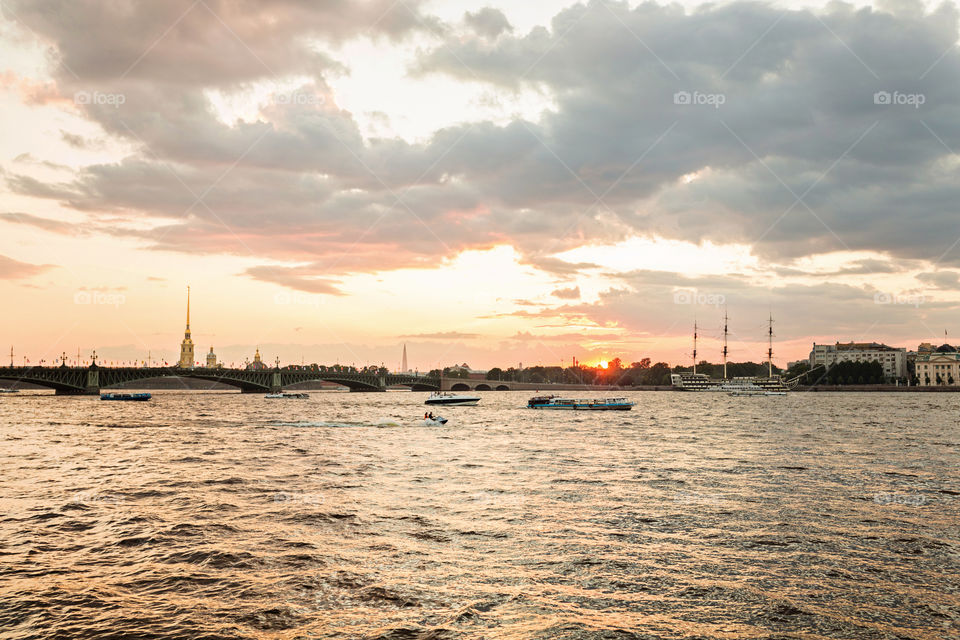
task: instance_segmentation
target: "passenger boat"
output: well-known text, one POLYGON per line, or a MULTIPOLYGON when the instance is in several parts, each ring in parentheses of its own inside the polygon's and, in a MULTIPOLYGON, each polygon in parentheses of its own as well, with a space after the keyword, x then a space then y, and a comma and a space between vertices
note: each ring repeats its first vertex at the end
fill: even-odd
POLYGON ((148 401, 152 397, 150 393, 106 393, 100 395, 100 400, 121 401, 148 401))
POLYGON ((476 406, 480 400, 481 397, 464 394, 456 394, 436 392, 428 397, 424 404, 429 405, 458 406, 476 406))
POLYGON ((302 392, 280 392, 278 393, 270 393, 265 395, 265 398, 270 399, 305 399, 309 398, 309 394, 302 392))
POLYGON ((625 398, 572 399, 562 398, 555 396, 537 396, 529 399, 527 408, 538 409, 579 410, 631 410, 635 403, 629 401, 625 398))

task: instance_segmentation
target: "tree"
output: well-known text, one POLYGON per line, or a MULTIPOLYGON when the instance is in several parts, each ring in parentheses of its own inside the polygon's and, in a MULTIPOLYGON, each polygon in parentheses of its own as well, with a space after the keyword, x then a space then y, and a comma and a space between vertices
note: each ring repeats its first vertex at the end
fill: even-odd
POLYGON ((495 367, 487 371, 486 377, 487 380, 502 380, 503 375, 503 371, 500 367, 495 367))

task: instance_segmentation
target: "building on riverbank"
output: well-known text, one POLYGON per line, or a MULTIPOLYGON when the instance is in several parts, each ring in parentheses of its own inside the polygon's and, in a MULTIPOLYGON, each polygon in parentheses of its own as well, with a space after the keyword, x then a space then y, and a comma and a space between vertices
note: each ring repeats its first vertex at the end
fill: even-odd
POLYGON ((916 361, 916 376, 922 386, 960 386, 960 355, 954 347, 945 344, 930 353, 918 354, 916 361))
POLYGON ((908 374, 907 366, 906 349, 893 347, 881 343, 871 342, 858 342, 842 343, 838 342, 834 344, 814 344, 810 356, 810 366, 815 367, 822 364, 828 369, 839 362, 846 361, 859 363, 864 362, 879 362, 883 368, 885 377, 893 379, 906 378, 908 374))

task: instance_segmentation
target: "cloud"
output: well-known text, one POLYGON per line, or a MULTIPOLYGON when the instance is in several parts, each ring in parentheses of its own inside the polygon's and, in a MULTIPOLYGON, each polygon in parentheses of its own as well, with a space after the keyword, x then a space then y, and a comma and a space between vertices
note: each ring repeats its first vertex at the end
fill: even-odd
POLYGON ((489 7, 485 7, 476 12, 467 12, 464 16, 464 21, 466 25, 480 36, 490 39, 494 39, 504 33, 513 31, 513 27, 503 13, 499 10, 489 7))
POLYGON ((481 338, 480 334, 451 331, 452 332, 441 332, 414 334, 408 334, 399 336, 399 338, 419 339, 438 340, 471 340, 481 338))
POLYGON ((36 265, 18 261, 6 256, 0 255, 0 279, 9 280, 28 278, 44 272, 54 267, 54 265, 36 265))
POLYGON ((960 289, 960 273, 953 271, 937 271, 931 272, 921 273, 917 275, 917 279, 926 284, 936 288, 942 289, 955 290, 960 289))
POLYGON ((79 235, 85 233, 81 227, 62 221, 36 216, 31 214, 15 212, 8 212, 6 213, 0 213, 0 221, 31 226, 47 231, 60 234, 70 234, 79 235))
MULTIPOLYGON (((121 161, 87 165, 61 183, 5 173, 6 185, 17 194, 54 200, 90 218, 91 229, 135 239, 157 250, 242 255, 298 267, 252 267, 245 276, 310 292, 339 292, 330 276, 436 264, 436 256, 501 244, 516 246, 529 266, 566 278, 597 265, 568 263, 554 257, 566 249, 645 235, 751 245, 756 253, 776 263, 848 247, 886 253, 894 259, 937 258, 960 234, 953 210, 960 194, 952 149, 960 148, 960 57, 956 49, 957 11, 947 3, 926 14, 911 4, 887 12, 832 3, 825 10, 784 10, 760 3, 709 5, 688 13, 676 6, 595 0, 563 9, 548 26, 517 34, 501 12, 488 8, 465 16, 462 25, 445 25, 423 12, 421 3, 308 3, 295 0, 243 4, 173 2, 157 4, 47 1, 11 3, 14 14, 53 50, 57 88, 68 97, 79 91, 123 95, 123 104, 74 104, 78 113, 136 150, 121 161), (328 78, 349 71, 349 61, 336 59, 336 45, 364 35, 372 24, 375 42, 412 38, 419 48, 413 74, 440 74, 505 90, 534 90, 552 103, 536 120, 516 116, 444 127, 422 141, 364 137, 353 114, 337 105, 328 78), (291 92, 277 88, 253 119, 225 124, 209 98, 209 90, 241 91, 252 83, 295 79, 303 101, 280 100, 291 92), (925 97, 921 108, 874 100, 885 92, 925 97), (95 225, 105 215, 161 224, 145 231, 142 224, 95 225)), ((888 263, 862 261, 834 275, 890 273, 888 263)), ((681 275, 663 273, 654 285, 675 286, 681 275)), ((960 263, 960 249, 943 257, 946 265, 960 263)), ((609 293, 601 306, 621 300, 609 293)))
POLYGON ((345 295, 338 287, 339 282, 313 277, 309 270, 305 273, 300 268, 292 267, 268 266, 249 267, 244 273, 257 280, 280 285, 292 289, 314 294, 339 295, 345 295))
POLYGON ((565 288, 557 289, 551 292, 551 296, 552 295, 558 298, 565 299, 579 299, 581 294, 580 293, 580 287, 573 287, 571 288, 565 288))

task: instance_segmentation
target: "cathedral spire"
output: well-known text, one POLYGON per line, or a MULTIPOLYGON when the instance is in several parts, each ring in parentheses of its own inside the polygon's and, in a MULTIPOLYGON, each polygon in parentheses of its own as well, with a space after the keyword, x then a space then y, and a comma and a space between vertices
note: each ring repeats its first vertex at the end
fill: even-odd
POLYGON ((190 292, 190 287, 187 285, 187 308, 186 325, 183 342, 181 344, 181 351, 178 366, 182 368, 192 368, 195 366, 194 355, 194 346, 191 337, 189 314, 190 292))

